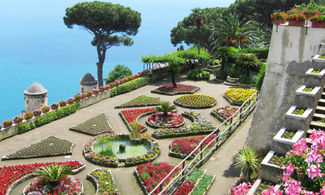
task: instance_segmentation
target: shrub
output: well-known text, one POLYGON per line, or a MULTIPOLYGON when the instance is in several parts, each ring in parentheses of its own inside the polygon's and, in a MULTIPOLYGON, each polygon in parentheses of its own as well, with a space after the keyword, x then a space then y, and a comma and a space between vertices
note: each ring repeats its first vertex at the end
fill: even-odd
POLYGON ((120 65, 116 65, 113 70, 109 72, 108 76, 109 77, 104 79, 106 83, 106 84, 111 82, 115 82, 113 81, 118 80, 131 75, 132 73, 132 71, 126 66, 122 65, 118 64, 120 65))
POLYGON ((51 104, 50 108, 51 106, 51 110, 57 110, 59 106, 57 103, 52 103, 54 104, 51 104))
POLYGON ((146 77, 142 77, 135 79, 131 81, 120 85, 112 89, 110 95, 113 96, 114 96, 131 91, 139 88, 148 84, 149 83, 149 79, 146 77))
POLYGON ((33 116, 34 115, 30 112, 26 112, 24 115, 25 120, 28 120, 32 118, 33 116))
POLYGON ((35 128, 35 124, 33 122, 29 123, 27 122, 23 122, 19 124, 18 127, 18 134, 22 134, 26 132, 30 131, 30 130, 35 128))
POLYGON ((59 102, 60 107, 63 107, 67 105, 65 104, 67 104, 65 100, 63 100, 59 102))
POLYGON ((34 110, 33 113, 34 117, 40 116, 42 112, 40 109, 36 109, 38 110, 34 110))
POLYGON ((266 68, 266 64, 264 63, 263 62, 262 67, 260 71, 256 78, 256 86, 257 90, 261 91, 260 90, 261 88, 264 80, 266 68))
POLYGON ((13 120, 15 124, 18 124, 22 122, 23 118, 20 116, 18 115, 14 117, 13 120))
POLYGON ((202 71, 202 77, 201 75, 202 80, 210 80, 210 73, 206 71, 202 71))
POLYGON ((2 122, 2 123, 5 129, 6 128, 12 126, 12 120, 9 119, 2 122))
POLYGON ((210 78, 210 73, 206 71, 202 71, 201 69, 192 69, 194 70, 190 70, 188 73, 189 78, 193 80, 209 80, 210 78))
POLYGON ((227 76, 227 73, 224 71, 217 70, 214 72, 214 76, 215 74, 216 79, 225 80, 226 80, 227 76))
POLYGON ((41 109, 43 113, 46 113, 51 109, 47 106, 42 107, 41 109))

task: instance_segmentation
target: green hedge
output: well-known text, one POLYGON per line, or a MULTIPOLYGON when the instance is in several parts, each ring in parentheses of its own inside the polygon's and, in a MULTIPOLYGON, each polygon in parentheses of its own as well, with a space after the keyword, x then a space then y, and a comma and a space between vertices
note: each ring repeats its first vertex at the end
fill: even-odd
POLYGON ((210 80, 210 73, 206 71, 199 69, 192 69, 194 70, 190 70, 188 73, 188 77, 193 80, 210 80))
POLYGON ((79 103, 73 103, 73 104, 62 107, 55 111, 47 113, 37 118, 36 117, 35 123, 36 127, 39 127, 45 124, 49 123, 53 121, 69 115, 75 112, 79 109, 80 105, 79 103))
POLYGON ((112 89, 110 94, 112 97, 117 95, 132 91, 133 90, 137 89, 150 83, 148 77, 141 77, 136 79, 135 79, 126 83, 120 85, 112 89))
POLYGON ((33 122, 28 123, 30 122, 21 122, 23 123, 19 123, 18 128, 18 134, 21 134, 29 131, 35 128, 36 128, 35 123, 33 122))

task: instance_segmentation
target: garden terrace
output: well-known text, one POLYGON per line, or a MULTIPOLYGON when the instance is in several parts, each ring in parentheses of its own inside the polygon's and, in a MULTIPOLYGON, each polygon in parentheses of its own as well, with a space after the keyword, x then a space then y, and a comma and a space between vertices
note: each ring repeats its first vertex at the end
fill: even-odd
POLYGON ((101 114, 84 122, 74 127, 71 127, 70 130, 94 136, 103 133, 112 133, 114 132, 105 115, 106 114, 101 114))
MULTIPOLYGON (((173 102, 178 96, 163 96, 151 93, 151 90, 167 82, 162 80, 161 82, 148 85, 128 93, 103 100, 97 103, 78 110, 73 114, 34 129, 23 134, 8 138, 0 141, 0 154, 1 156, 13 153, 24 147, 31 145, 50 136, 54 136, 60 139, 64 139, 75 144, 72 150, 72 155, 60 156, 56 156, 44 158, 13 160, 0 161, 1 166, 17 165, 22 164, 37 163, 57 161, 65 161, 66 159, 77 160, 86 164, 85 170, 84 170, 74 176, 80 179, 84 186, 84 194, 95 194, 95 188, 93 184, 86 179, 88 173, 100 166, 87 162, 82 154, 82 150, 91 137, 89 135, 72 131, 68 129, 77 126, 82 123, 103 113, 105 114, 116 134, 129 134, 129 131, 119 115, 120 109, 114 109, 114 107, 130 100, 130 96, 137 97, 143 95, 158 98, 162 101, 166 101, 173 102)), ((236 131, 235 136, 226 143, 204 166, 208 174, 213 175, 217 175, 216 181, 210 189, 211 194, 215 194, 219 193, 224 194, 230 189, 239 174, 228 177, 224 177, 224 172, 228 170, 230 164, 232 164, 232 156, 228 153, 232 154, 238 151, 243 145, 249 128, 251 117, 249 117, 245 123, 236 131)), ((121 194, 141 194, 142 191, 133 174, 135 167, 124 167, 122 168, 111 168, 112 174, 115 179, 116 186, 119 190, 121 194)), ((228 88, 228 86, 204 81, 183 81, 179 84, 190 85, 195 85, 201 88, 201 93, 214 97, 217 101, 219 106, 225 106, 230 104, 223 98, 224 93, 228 88)), ((174 139, 161 139, 157 141, 160 147, 161 152, 155 161, 164 162, 174 166, 182 160, 177 158, 168 157, 169 146, 174 139)), ((199 110, 200 114, 215 126, 217 126, 221 123, 211 115, 212 108, 199 110)), ((21 183, 16 186, 9 195, 20 194, 27 183, 21 183)), ((186 109, 179 106, 177 109, 179 113, 183 113, 186 109)), ((145 125, 145 116, 138 121, 141 125, 145 125)), ((152 134, 155 130, 147 126, 147 133, 152 134)))

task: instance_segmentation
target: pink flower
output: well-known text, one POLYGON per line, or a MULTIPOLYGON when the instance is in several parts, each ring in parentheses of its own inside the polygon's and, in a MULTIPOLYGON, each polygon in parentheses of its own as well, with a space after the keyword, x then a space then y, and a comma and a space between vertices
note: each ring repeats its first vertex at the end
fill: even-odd
POLYGON ((302 193, 302 191, 301 182, 299 182, 293 179, 290 180, 284 184, 285 189, 285 193, 287 194, 294 195, 298 195, 302 193))
POLYGON ((290 160, 288 167, 287 165, 286 170, 287 175, 285 176, 289 176, 293 173, 294 169, 290 160))
POLYGON ((244 182, 243 183, 238 185, 239 186, 236 186, 233 188, 232 189, 234 193, 234 195, 246 195, 250 189, 251 185, 248 181, 248 183, 244 182))
POLYGON ((269 189, 264 190, 262 191, 262 195, 282 195, 283 193, 283 191, 279 190, 275 191, 274 186, 269 186, 269 189))
POLYGON ((304 139, 299 140, 296 144, 295 143, 292 147, 293 149, 293 153, 294 153, 298 155, 303 155, 305 151, 306 152, 309 149, 306 143, 306 140, 304 139))
POLYGON ((308 176, 312 179, 314 179, 316 177, 320 177, 322 176, 321 171, 319 167, 321 166, 319 165, 315 165, 313 164, 309 166, 307 170, 308 174, 308 176))
POLYGON ((313 150, 312 152, 308 153, 305 161, 309 163, 314 162, 319 163, 323 162, 322 157, 322 155, 318 154, 317 151, 313 150))

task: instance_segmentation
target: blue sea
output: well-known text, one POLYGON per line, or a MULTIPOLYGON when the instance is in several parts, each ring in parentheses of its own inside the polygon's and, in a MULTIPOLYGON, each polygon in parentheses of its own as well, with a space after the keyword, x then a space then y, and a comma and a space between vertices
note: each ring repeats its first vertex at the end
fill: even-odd
MULTIPOLYGON (((0 122, 12 118, 24 109, 24 91, 35 82, 41 83, 48 91, 48 98, 49 104, 67 99, 78 93, 80 80, 85 73, 89 72, 96 76, 96 68, 97 56, 95 48, 91 45, 92 35, 85 30, 77 26, 72 29, 67 28, 62 20, 66 9, 81 1, 71 0, 57 0, 53 1, 47 0, 2 0, 0 8, 0 98, 0 122)), ((141 13, 142 22, 137 35, 133 39, 135 44, 130 47, 113 47, 108 50, 103 72, 105 77, 116 64, 123 64, 129 67, 133 73, 142 71, 141 56, 152 54, 160 55, 177 50, 170 42, 170 31, 177 23, 190 14, 192 9, 196 8, 217 7, 227 7, 236 0, 113 0, 109 2, 127 6, 141 13)))

